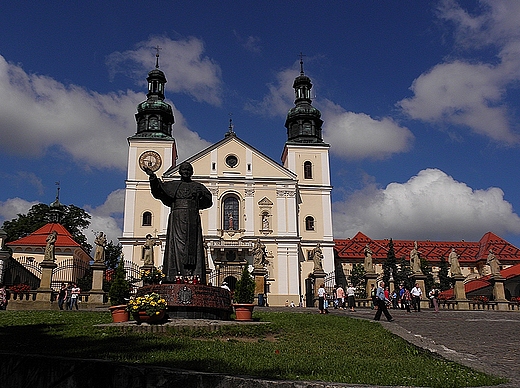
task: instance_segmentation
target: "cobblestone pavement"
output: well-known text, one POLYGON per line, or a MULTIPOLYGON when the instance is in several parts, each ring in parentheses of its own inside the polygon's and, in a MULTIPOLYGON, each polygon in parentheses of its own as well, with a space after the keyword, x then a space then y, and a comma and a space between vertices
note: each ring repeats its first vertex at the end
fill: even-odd
MULTIPOLYGON (((490 374, 510 379, 510 383, 498 386, 502 388, 508 387, 520 387, 520 311, 463 311, 443 310, 438 313, 428 309, 424 309, 419 313, 390 309, 394 322, 387 322, 383 316, 380 322, 385 328, 413 344, 439 354, 448 359, 484 372, 490 374)), ((330 310, 332 314, 344 315, 364 319, 373 319, 375 312, 369 309, 359 309, 354 312, 339 310, 330 310)))

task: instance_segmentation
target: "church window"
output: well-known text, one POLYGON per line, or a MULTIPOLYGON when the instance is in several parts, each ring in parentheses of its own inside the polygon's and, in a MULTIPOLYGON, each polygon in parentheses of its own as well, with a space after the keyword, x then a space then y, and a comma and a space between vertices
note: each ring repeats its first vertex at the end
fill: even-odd
POLYGON ((142 226, 151 226, 152 224, 152 213, 148 211, 147 211, 143 213, 142 224, 142 226))
POLYGON ((238 159, 237 156, 233 155, 228 155, 225 160, 227 166, 232 168, 236 167, 238 163, 238 159))
POLYGON ((311 216, 307 216, 305 219, 305 226, 306 230, 311 231, 315 230, 315 222, 313 217, 311 216))
POLYGON ((239 201, 237 197, 233 195, 229 195, 224 198, 223 205, 223 230, 239 230, 239 201))
POLYGON ((312 179, 312 164, 310 161, 306 161, 305 163, 304 161, 304 178, 307 179, 312 179))
POLYGON ((212 170, 215 170, 216 168, 216 163, 214 162, 212 162, 212 170))

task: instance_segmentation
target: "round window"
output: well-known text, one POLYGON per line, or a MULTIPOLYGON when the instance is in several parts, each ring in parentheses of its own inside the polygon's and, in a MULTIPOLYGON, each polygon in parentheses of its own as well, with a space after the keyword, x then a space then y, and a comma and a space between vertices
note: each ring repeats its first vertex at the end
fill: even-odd
POLYGON ((236 166, 238 163, 238 158, 234 155, 228 155, 226 158, 225 163, 226 161, 226 165, 232 168, 236 167, 236 166))

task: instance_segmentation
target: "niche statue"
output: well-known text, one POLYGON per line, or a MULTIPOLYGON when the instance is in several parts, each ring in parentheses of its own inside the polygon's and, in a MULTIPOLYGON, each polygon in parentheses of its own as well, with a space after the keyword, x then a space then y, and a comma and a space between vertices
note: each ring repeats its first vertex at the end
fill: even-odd
POLYGON ((168 282, 174 282, 177 277, 198 277, 201 284, 206 284, 206 271, 201 222, 198 211, 212 206, 212 196, 208 189, 200 183, 192 181, 193 169, 192 165, 185 161, 179 166, 180 180, 163 182, 148 168, 143 169, 149 176, 151 191, 153 196, 171 209, 168 221, 167 235, 163 263, 163 272, 168 282))

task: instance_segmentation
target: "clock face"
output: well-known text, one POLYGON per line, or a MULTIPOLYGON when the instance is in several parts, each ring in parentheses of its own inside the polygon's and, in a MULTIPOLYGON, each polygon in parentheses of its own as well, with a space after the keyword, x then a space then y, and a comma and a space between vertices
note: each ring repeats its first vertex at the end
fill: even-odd
POLYGON ((146 168, 148 168, 154 172, 158 170, 161 166, 162 165, 162 161, 160 156, 157 152, 153 151, 145 151, 139 158, 139 165, 142 170, 146 168))

